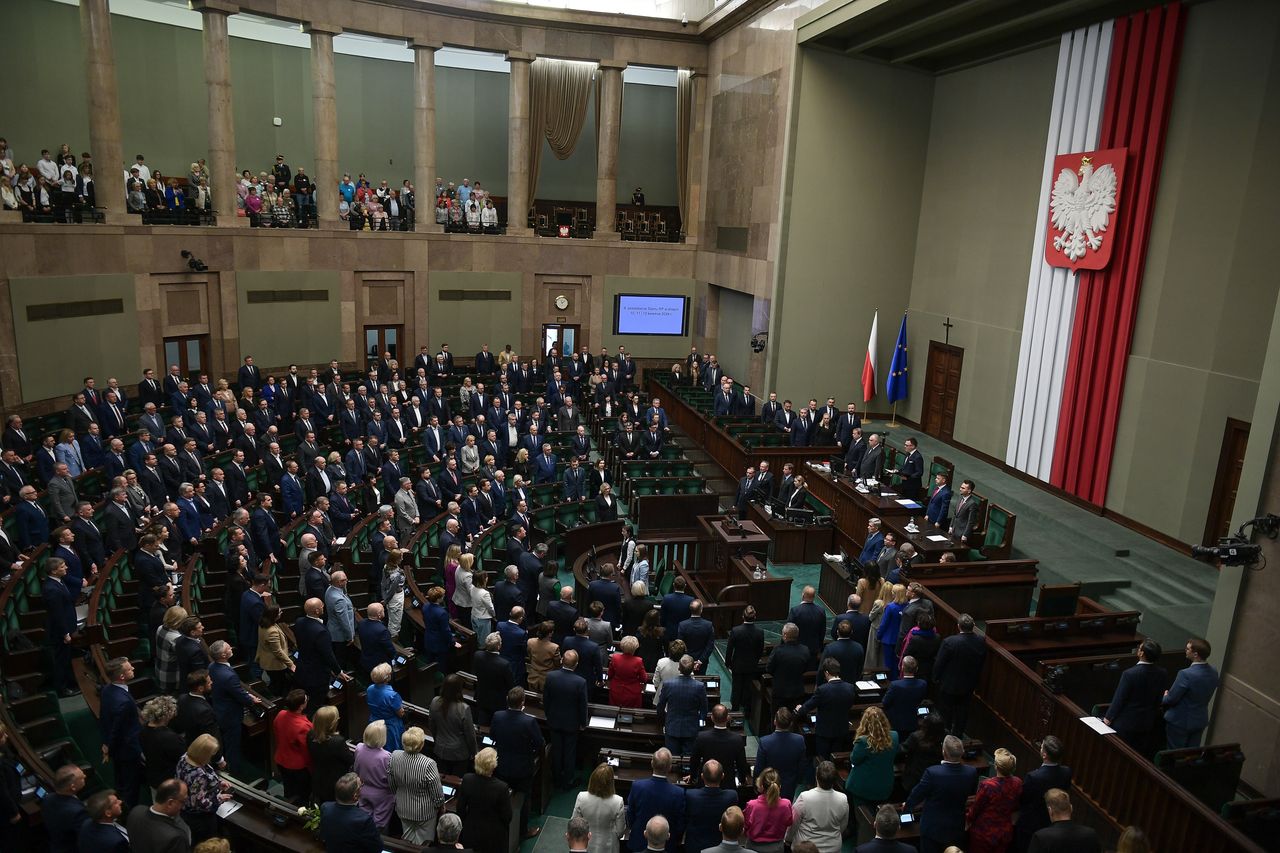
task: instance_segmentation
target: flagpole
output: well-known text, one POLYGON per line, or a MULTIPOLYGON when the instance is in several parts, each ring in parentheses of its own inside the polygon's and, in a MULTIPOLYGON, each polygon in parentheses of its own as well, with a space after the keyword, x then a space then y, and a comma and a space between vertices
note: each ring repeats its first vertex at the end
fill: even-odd
POLYGON ((891 421, 889 425, 890 428, 897 428, 896 419, 896 411, 897 401, 894 401, 892 410, 891 421))

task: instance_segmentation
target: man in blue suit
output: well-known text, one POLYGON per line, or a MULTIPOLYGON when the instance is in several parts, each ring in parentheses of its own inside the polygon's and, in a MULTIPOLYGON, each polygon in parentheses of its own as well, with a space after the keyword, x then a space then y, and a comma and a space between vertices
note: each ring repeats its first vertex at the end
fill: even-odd
POLYGON ((271 495, 262 493, 259 497, 259 506, 253 511, 250 521, 250 537, 253 544, 255 553, 264 558, 276 555, 283 547, 280 540, 278 525, 271 512, 273 500, 271 495))
POLYGON ((714 627, 710 621, 702 617, 703 603, 696 599, 690 603, 690 614, 688 618, 680 622, 677 631, 677 638, 685 643, 688 653, 702 665, 702 670, 705 672, 713 651, 716 637, 714 627))
POLYGON ((928 768, 912 791, 903 807, 903 811, 911 811, 923 804, 923 812, 920 819, 921 853, 942 853, 948 846, 962 844, 965 840, 965 808, 967 798, 976 792, 979 780, 977 770, 964 764, 964 744, 958 737, 947 735, 943 742, 943 763, 928 768))
POLYGON ((918 727, 918 710, 927 693, 928 685, 925 680, 916 677, 918 665, 914 657, 908 655, 902 659, 902 678, 892 681, 882 700, 882 706, 891 726, 899 735, 901 743, 918 727))
POLYGON ((675 638, 677 634, 680 623, 689 617, 694 598, 685 591, 686 585, 683 576, 677 576, 674 580, 672 592, 664 596, 660 604, 661 620, 664 631, 666 637, 675 638))
POLYGON ((372 681, 371 672, 377 665, 386 664, 392 665, 397 655, 390 631, 385 621, 386 613, 384 605, 375 601, 366 606, 366 617, 357 624, 356 633, 361 645, 359 664, 363 673, 372 681))
POLYGON ((490 735, 500 758, 494 775, 507 783, 513 790, 523 795, 519 822, 521 838, 534 838, 540 830, 529 831, 529 815, 533 781, 537 762, 545 743, 536 720, 524 712, 525 690, 519 686, 509 689, 507 696, 507 709, 495 713, 490 724, 490 735))
POLYGON ((847 611, 835 617, 831 627, 830 636, 834 641, 839 635, 839 626, 843 623, 849 623, 851 627, 849 635, 852 639, 865 647, 867 642, 870 628, 870 619, 859 610, 863 599, 855 594, 848 597, 847 604, 847 611))
POLYGON ((615 626, 621 624, 622 618, 622 592, 615 579, 616 569, 614 563, 603 563, 600 568, 600 576, 588 585, 588 603, 598 601, 604 606, 603 619, 615 626))
POLYGON ((251 680, 260 677, 261 670, 256 661, 257 639, 259 626, 268 598, 271 594, 269 590, 270 580, 269 576, 254 573, 250 588, 241 593, 239 628, 237 639, 242 651, 242 658, 248 661, 251 680))
POLYGON ((21 488, 19 492, 20 501, 15 510, 15 519, 17 526, 17 544, 20 551, 27 551, 49 541, 49 517, 38 502, 36 489, 29 484, 21 488))
MULTIPOLYGON (((701 766, 701 786, 687 788, 685 792, 685 820, 684 843, 686 851, 702 851, 716 846, 720 840, 720 821, 726 810, 738 804, 738 796, 735 788, 721 788, 724 770, 719 760, 710 759, 701 766)), ((691 767, 691 774, 698 769, 691 767)))
POLYGON ((304 506, 304 488, 301 480, 298 475, 298 464, 292 460, 287 463, 286 473, 280 483, 283 511, 292 518, 302 513, 304 506))
POLYGON ((833 752, 845 750, 848 746, 850 730, 850 711, 857 698, 857 692, 854 685, 841 679, 841 663, 833 658, 826 658, 821 665, 825 680, 803 706, 797 710, 801 717, 816 712, 815 739, 815 752, 820 759, 830 760, 833 752))
POLYGON ((1153 747, 1152 736, 1160 717, 1162 700, 1168 683, 1167 672, 1157 664, 1161 654, 1161 646, 1149 637, 1137 649, 1137 664, 1123 672, 1103 721, 1116 730, 1121 739, 1140 752, 1149 755, 1153 747))
POLYGON ((232 774, 239 774, 245 769, 240 747, 245 709, 261 704, 261 699, 248 693, 244 688, 240 679, 230 665, 233 649, 229 643, 219 640, 210 645, 211 664, 208 671, 212 682, 210 701, 218 721, 221 747, 232 774))
POLYGON ((327 851, 341 851, 345 853, 380 853, 383 847, 381 836, 370 814, 358 806, 360 782, 359 776, 352 771, 339 778, 335 786, 335 801, 322 803, 319 833, 327 851))
POLYGON ((49 853, 77 853, 77 838, 81 830, 90 820, 84 804, 79 798, 79 793, 85 786, 85 774, 77 765, 69 764, 59 767, 53 776, 54 790, 45 796, 40 805, 42 820, 49 837, 49 853))
POLYGON ((675 851, 684 828, 685 804, 685 791, 668 779, 672 765, 672 753, 665 748, 655 751, 652 763, 652 777, 633 782, 626 804, 627 823, 630 829, 626 844, 629 851, 642 851, 648 847, 644 831, 650 819, 659 815, 665 816, 670 825, 670 836, 666 845, 666 851, 675 851))
POLYGON ((588 689, 594 689, 602 684, 602 669, 599 645, 588 636, 588 619, 579 616, 573 623, 573 635, 565 638, 561 643, 561 651, 572 650, 577 652, 581 663, 580 674, 588 684, 588 689))
POLYGON ((509 664, 515 684, 525 683, 528 632, 523 626, 526 609, 519 605, 513 605, 507 613, 507 617, 497 624, 497 631, 501 638, 500 656, 509 664))
POLYGON ((110 682, 101 689, 99 725, 102 744, 102 757, 113 768, 116 790, 123 801, 130 806, 138 804, 143 772, 143 757, 140 743, 141 725, 139 712, 135 701, 129 691, 128 683, 134 676, 134 670, 128 658, 121 657, 110 660, 105 669, 110 682))
POLYGON ((853 623, 848 621, 837 622, 837 639, 825 646, 822 653, 822 658, 837 661, 840 665, 841 678, 850 685, 861 679, 865 666, 865 646, 850 636, 853 629, 853 623))
POLYGON ((771 767, 778 771, 781 796, 792 800, 801 776, 808 762, 804 737, 793 730, 794 716, 790 709, 779 707, 774 716, 774 732, 760 738, 752 777, 758 778, 765 768, 771 767))
POLYGON ((46 562, 46 576, 41 585, 41 594, 46 612, 46 642, 51 648, 53 659, 52 683, 59 696, 66 697, 76 695, 76 691, 72 688, 73 678, 71 667, 71 645, 77 626, 75 607, 75 598, 64 583, 67 570, 66 563, 59 558, 51 557, 46 562))
POLYGON ((894 840, 900 830, 901 824, 901 819, 896 808, 890 804, 886 804, 879 807, 875 815, 873 823, 875 838, 857 847, 854 853, 916 853, 916 848, 904 843, 894 840))
POLYGON ((938 472, 935 476, 935 484, 930 492, 927 504, 926 517, 933 525, 935 529, 940 530, 948 528, 948 514, 952 493, 949 483, 949 476, 944 472, 938 472))
POLYGON ((666 747, 674 754, 687 755, 691 753, 696 737, 709 711, 706 684, 693 678, 694 659, 686 654, 679 660, 679 676, 663 683, 656 709, 659 714, 666 713, 664 730, 666 747))
POLYGON ((872 517, 868 522, 868 534, 863 548, 858 558, 860 564, 867 565, 875 563, 884 546, 884 537, 881 531, 881 519, 872 517))
POLYGON ((563 652, 561 669, 547 673, 545 681, 543 703, 551 739, 552 779, 560 789, 576 788, 577 746, 579 733, 588 723, 588 682, 576 672, 579 661, 579 654, 573 649, 563 652))
POLYGON ((99 853, 130 853, 130 844, 124 827, 117 821, 123 812, 123 803, 113 790, 98 791, 88 798, 85 809, 90 819, 78 832, 78 850, 99 853))
POLYGON ((534 468, 534 485, 553 482, 556 478, 556 468, 559 458, 553 453, 549 443, 543 443, 540 454, 533 458, 534 468))
POLYGON ((1208 721, 1208 705, 1219 683, 1219 673, 1206 661, 1211 652, 1210 644, 1203 639, 1193 638, 1187 642, 1185 649, 1190 665, 1177 673, 1173 684, 1165 694, 1163 701, 1168 748, 1173 749, 1196 747, 1200 746, 1203 733, 1208 721))

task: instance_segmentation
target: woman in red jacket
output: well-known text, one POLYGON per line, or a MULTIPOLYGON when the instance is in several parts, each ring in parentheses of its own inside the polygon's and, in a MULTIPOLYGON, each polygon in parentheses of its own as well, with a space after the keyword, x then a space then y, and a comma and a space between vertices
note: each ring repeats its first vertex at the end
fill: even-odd
POLYGON ((300 689, 292 689, 283 700, 283 709, 277 714, 272 723, 275 745, 274 758, 283 782, 285 799, 297 804, 306 804, 310 798, 311 784, 310 772, 312 764, 307 738, 314 725, 305 715, 306 693, 300 689))
POLYGON ((622 707, 641 707, 644 689, 648 679, 642 659, 635 654, 639 646, 638 640, 633 636, 625 636, 618 647, 622 650, 611 656, 608 669, 609 697, 610 704, 622 707))

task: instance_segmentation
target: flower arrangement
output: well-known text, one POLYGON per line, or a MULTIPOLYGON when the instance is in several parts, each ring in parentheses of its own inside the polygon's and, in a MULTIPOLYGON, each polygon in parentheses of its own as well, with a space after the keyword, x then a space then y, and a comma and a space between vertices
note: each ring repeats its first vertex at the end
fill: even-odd
POLYGON ((318 832, 321 818, 320 808, 316 805, 312 804, 311 806, 299 806, 297 814, 304 819, 304 826, 308 831, 313 833, 318 832))

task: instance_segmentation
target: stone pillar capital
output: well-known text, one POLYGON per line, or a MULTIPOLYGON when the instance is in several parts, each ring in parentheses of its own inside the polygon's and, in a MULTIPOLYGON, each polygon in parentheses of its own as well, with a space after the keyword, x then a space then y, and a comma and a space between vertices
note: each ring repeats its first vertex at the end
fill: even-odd
POLYGON ((514 51, 507 51, 506 56, 507 62, 526 62, 530 63, 536 59, 536 54, 530 52, 514 51))
POLYGON ((414 38, 409 41, 408 47, 415 51, 419 50, 433 52, 437 51, 443 48, 443 43, 436 40, 425 40, 414 38))
POLYGON ((603 71, 609 71, 622 72, 629 64, 624 60, 604 59, 598 61, 598 67, 603 71))
POLYGON ((196 11, 203 13, 208 12, 229 15, 237 14, 241 11, 238 5, 224 0, 191 0, 191 8, 196 11))

